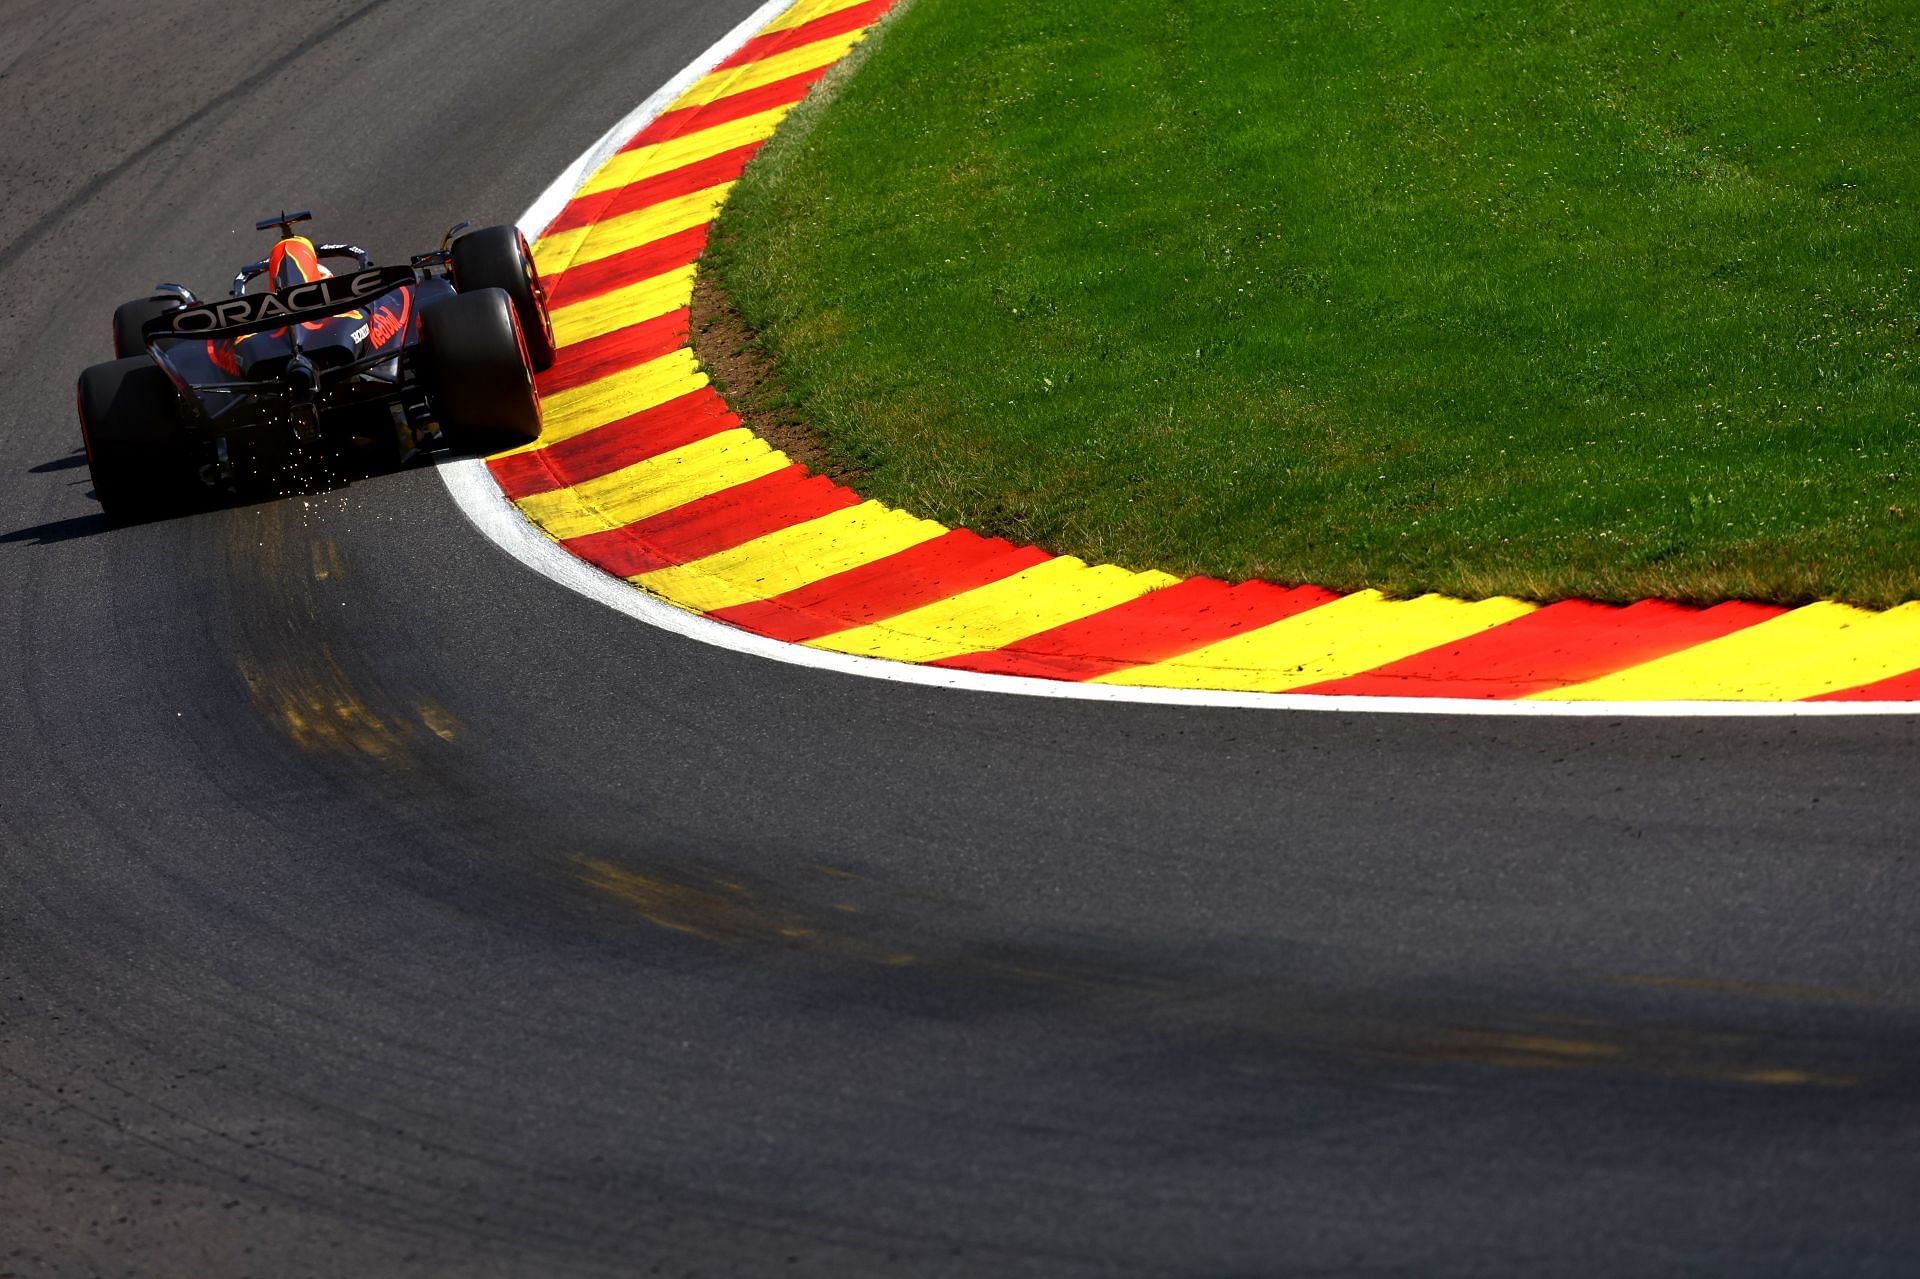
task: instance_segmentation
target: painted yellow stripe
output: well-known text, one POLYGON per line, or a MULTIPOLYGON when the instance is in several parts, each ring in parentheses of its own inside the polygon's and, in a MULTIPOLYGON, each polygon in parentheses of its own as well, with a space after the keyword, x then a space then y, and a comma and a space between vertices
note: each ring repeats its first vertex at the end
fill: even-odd
POLYGON ((813 42, 759 61, 714 72, 697 82, 667 109, 677 110, 700 105, 777 82, 837 61, 853 48, 865 36, 865 28, 825 40, 813 42))
POLYGON ((1160 572, 1133 572, 1110 565, 1091 567, 1074 557, 1056 557, 994 583, 966 591, 875 624, 854 628, 809 642, 814 648, 921 663, 993 649, 1126 602, 1155 589, 1174 584, 1178 579, 1160 572))
POLYGON ((1534 700, 1722 700, 1791 701, 1862 685, 1920 668, 1920 603, 1908 603, 1878 614, 1829 601, 1802 607, 1740 631, 1589 682, 1534 695, 1534 700))
POLYGON ((519 508, 554 539, 563 540, 633 523, 790 465, 789 459, 743 428, 720 433, 572 487, 519 499, 519 508))
POLYGON ((795 28, 829 15, 867 2, 867 0, 800 0, 759 31, 760 36, 795 28))
POLYGON ((710 611, 772 597, 902 551, 947 532, 943 526, 870 501, 761 536, 742 545, 684 565, 653 572, 630 579, 647 589, 695 611, 710 611))
POLYGON ((553 277, 567 269, 573 262, 593 228, 592 224, 556 232, 550 231, 542 235, 533 246, 533 254, 537 269, 543 277, 553 277))
POLYGON ((792 108, 789 104, 737 120, 615 155, 598 169, 576 196, 594 194, 632 184, 770 137, 779 123, 792 108))
POLYGON ((712 221, 734 184, 724 183, 581 227, 545 234, 534 247, 535 262, 543 276, 554 276, 572 266, 590 263, 712 221))
POLYGON ((1101 676, 1096 682, 1119 685, 1277 692, 1358 674, 1513 620, 1533 611, 1535 606, 1505 597, 1469 602, 1431 594, 1410 600, 1389 600, 1376 591, 1362 591, 1178 657, 1101 676))
POLYGON ((588 383, 542 397, 543 429, 541 439, 498 456, 534 451, 658 405, 709 385, 691 350, 682 349, 588 383))
POLYGON ((556 308, 551 313, 556 346, 564 348, 622 328, 664 315, 690 305, 696 266, 690 265, 620 287, 581 302, 556 308))

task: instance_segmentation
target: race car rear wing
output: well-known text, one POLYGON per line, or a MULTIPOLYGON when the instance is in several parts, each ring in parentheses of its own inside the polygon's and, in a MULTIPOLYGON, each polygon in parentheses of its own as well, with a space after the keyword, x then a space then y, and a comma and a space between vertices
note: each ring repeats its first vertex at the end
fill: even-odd
POLYGON ((319 318, 347 310, 399 287, 417 283, 416 269, 410 266, 372 268, 295 285, 283 289, 196 304, 168 311, 145 324, 142 335, 146 340, 234 336, 319 318))

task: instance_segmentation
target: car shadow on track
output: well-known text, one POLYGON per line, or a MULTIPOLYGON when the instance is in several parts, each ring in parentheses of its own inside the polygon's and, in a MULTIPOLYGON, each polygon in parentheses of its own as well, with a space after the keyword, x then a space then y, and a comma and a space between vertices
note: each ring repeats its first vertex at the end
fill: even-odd
POLYGON ((45 474, 80 468, 88 465, 84 449, 78 449, 66 456, 28 468, 28 474, 45 474))
MULTIPOLYGON (((108 531, 112 526, 100 512, 94 511, 83 515, 64 518, 0 534, 0 543, 26 542, 36 545, 49 545, 108 531)), ((43 475, 87 468, 87 457, 84 449, 77 449, 69 454, 27 468, 27 474, 43 475)))
POLYGON ((102 513, 95 512, 85 515, 65 518, 0 534, 0 543, 26 542, 36 545, 49 545, 106 532, 113 527, 102 513))
MULTIPOLYGON (((433 453, 416 453, 397 462, 371 463, 358 459, 323 477, 308 477, 304 480, 262 483, 255 492, 209 491, 204 498, 170 514, 118 525, 97 511, 0 533, 0 544, 17 543, 49 545, 112 531, 122 527, 134 527, 217 509, 235 509, 335 491, 405 471, 458 460, 455 456, 433 453)), ((87 468, 88 462, 83 448, 68 455, 27 468, 27 474, 42 475, 87 468)), ((89 500, 98 500, 89 484, 86 496, 89 500)))

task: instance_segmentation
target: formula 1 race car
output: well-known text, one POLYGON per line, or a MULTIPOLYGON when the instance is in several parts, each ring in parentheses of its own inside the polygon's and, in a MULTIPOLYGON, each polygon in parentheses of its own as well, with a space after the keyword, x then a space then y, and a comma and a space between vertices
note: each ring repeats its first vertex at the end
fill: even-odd
POLYGON ((101 509, 115 523, 148 519, 180 511, 216 492, 308 483, 315 474, 337 476, 350 453, 371 453, 394 464, 435 443, 470 452, 489 452, 536 440, 542 429, 533 373, 552 365, 555 344, 545 294, 525 238, 514 227, 452 228, 437 250, 413 256, 405 266, 373 267, 365 250, 350 244, 317 244, 292 230, 311 213, 284 213, 256 224, 279 235, 268 256, 241 269, 226 299, 203 301, 182 285, 161 283, 150 296, 118 306, 113 318, 115 361, 86 368, 78 381, 78 411, 88 461, 101 509), (322 260, 349 261, 353 267, 336 274, 322 260))

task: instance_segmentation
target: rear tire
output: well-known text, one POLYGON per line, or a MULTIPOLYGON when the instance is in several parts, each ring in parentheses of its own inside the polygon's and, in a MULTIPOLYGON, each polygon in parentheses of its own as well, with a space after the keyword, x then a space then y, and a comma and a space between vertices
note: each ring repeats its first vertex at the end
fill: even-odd
POLYGON ((116 359, 125 359, 148 354, 143 335, 144 326, 149 321, 183 306, 178 299, 164 296, 141 299, 121 304, 115 311, 113 319, 114 350, 116 359))
POLYGON ((458 451, 491 453, 533 442, 542 434, 541 414, 528 353, 515 308, 507 293, 496 288, 458 294, 432 304, 421 312, 421 336, 431 401, 446 443, 458 451))
POLYGON ((492 226, 470 231, 452 242, 450 264, 455 288, 464 293, 497 287, 507 293, 518 316, 534 370, 548 369, 555 359, 556 347, 544 289, 525 237, 514 226, 492 226))
POLYGON ((191 507, 204 494, 180 414, 177 394, 170 380, 149 357, 137 356, 89 367, 80 375, 77 397, 81 428, 96 495, 107 518, 114 523, 131 523, 176 514, 191 507))

